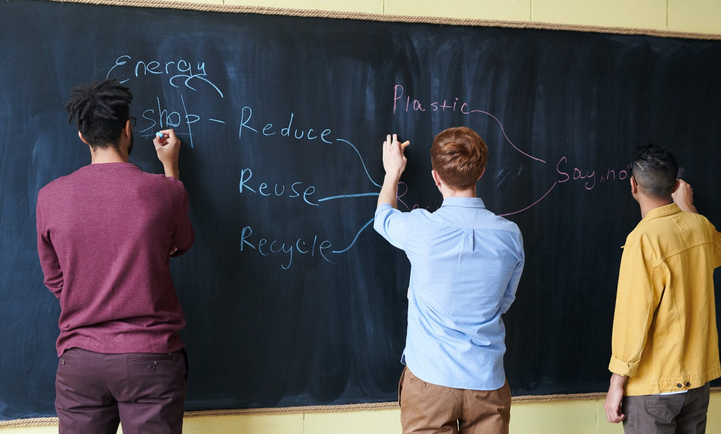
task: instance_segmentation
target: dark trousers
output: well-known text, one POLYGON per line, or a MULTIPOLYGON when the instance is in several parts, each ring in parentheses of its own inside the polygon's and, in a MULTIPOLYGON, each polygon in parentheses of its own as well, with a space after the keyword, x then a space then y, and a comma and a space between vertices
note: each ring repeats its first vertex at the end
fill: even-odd
POLYGON ((184 351, 159 354, 104 354, 73 348, 66 351, 59 360, 56 378, 56 398, 55 405, 59 420, 59 434, 115 434, 121 421, 124 434, 161 434, 181 433, 186 389, 187 359, 184 351))
POLYGON ((681 394, 636 396, 624 397, 622 403, 623 410, 627 417, 623 422, 625 434, 702 434, 706 432, 707 412, 709 403, 710 387, 708 382, 705 386, 690 390, 686 393, 681 394))
POLYGON ((508 381, 499 389, 491 391, 481 391, 449 388, 425 382, 417 377, 406 367, 403 372, 399 386, 399 402, 401 409, 401 422, 404 434, 483 434, 487 433, 500 434, 508 433, 510 418, 511 394, 508 381))

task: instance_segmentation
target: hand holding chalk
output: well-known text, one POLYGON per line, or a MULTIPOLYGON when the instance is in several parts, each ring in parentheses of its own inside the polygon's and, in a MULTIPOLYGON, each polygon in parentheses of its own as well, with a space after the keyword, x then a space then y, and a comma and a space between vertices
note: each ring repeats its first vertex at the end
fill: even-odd
POLYGON ((690 185, 682 179, 678 179, 678 186, 676 190, 672 193, 672 199, 679 207, 683 211, 696 213, 698 212, 693 203, 693 191, 690 185))
POLYGON ((166 176, 171 176, 177 179, 179 176, 178 164, 181 141, 176 136, 173 129, 167 129, 156 133, 153 141, 158 158, 163 164, 166 176))
POLYGON ((387 135, 386 141, 383 144, 383 163, 386 174, 395 177, 399 179, 405 168, 407 160, 404 154, 404 148, 411 144, 407 141, 401 144, 399 141, 396 134, 394 134, 391 139, 391 135, 387 135))

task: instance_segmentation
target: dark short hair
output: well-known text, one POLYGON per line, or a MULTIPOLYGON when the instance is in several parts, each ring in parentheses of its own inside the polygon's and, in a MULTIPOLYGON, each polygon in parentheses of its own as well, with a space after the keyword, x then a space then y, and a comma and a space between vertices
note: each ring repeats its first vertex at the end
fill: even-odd
POLYGON ((73 90, 65 107, 69 115, 69 123, 74 119, 78 130, 93 148, 119 147, 121 132, 129 118, 129 105, 133 97, 128 88, 122 85, 114 79, 76 86, 73 90))
POLYGON ((639 148, 639 152, 633 164, 632 171, 633 176, 642 192, 647 195, 662 199, 670 199, 675 188, 678 172, 678 166, 677 161, 673 154, 668 150, 655 145, 650 144, 639 148))
POLYGON ((457 127, 444 130, 435 137, 431 150, 431 160, 433 169, 437 172, 441 179, 453 189, 466 189, 472 186, 477 182, 486 166, 489 152, 485 143, 475 131, 466 127, 457 127))

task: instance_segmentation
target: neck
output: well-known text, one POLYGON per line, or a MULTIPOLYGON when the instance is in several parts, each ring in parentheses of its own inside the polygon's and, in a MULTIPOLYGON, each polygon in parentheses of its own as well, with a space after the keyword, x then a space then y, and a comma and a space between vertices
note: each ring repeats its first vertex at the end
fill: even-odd
POLYGON ((91 149, 91 164, 115 163, 120 162, 129 162, 129 158, 126 152, 121 152, 112 147, 102 148, 98 147, 94 150, 91 149))
POLYGON ((657 208, 671 204, 672 202, 671 200, 667 200, 641 195, 640 194, 638 200, 641 210, 642 218, 645 218, 647 214, 657 208))
POLYGON ((474 198, 476 197, 476 187, 475 185, 470 188, 462 190, 453 190, 449 188, 442 184, 441 188, 441 192, 444 199, 451 197, 474 198))

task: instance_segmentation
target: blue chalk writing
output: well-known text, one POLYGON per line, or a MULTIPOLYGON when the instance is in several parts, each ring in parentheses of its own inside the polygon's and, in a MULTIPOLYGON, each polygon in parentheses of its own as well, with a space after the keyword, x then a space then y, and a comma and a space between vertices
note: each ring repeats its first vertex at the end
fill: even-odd
MULTIPOLYGON (((380 184, 374 181, 358 148, 348 140, 332 137, 333 131, 329 128, 318 128, 304 124, 302 117, 291 112, 280 120, 274 119, 270 122, 259 121, 249 105, 241 108, 238 138, 242 143, 251 138, 270 139, 276 145, 283 137, 289 139, 293 142, 300 141, 321 144, 340 144, 352 150, 363 168, 365 175, 374 187, 381 188, 380 184)), ((306 204, 317 207, 321 203, 333 200, 361 198, 379 196, 378 191, 330 195, 312 201, 316 193, 316 187, 299 181, 288 184, 257 181, 251 168, 247 167, 240 171, 239 188, 240 194, 266 198, 276 197, 301 198, 306 204)), ((314 236, 312 242, 299 238, 293 243, 277 240, 272 242, 267 238, 254 239, 251 227, 246 225, 241 234, 241 251, 251 248, 262 256, 282 255, 286 257, 281 264, 282 269, 287 270, 292 266, 294 254, 309 254, 314 257, 316 253, 326 262, 335 263, 326 255, 333 245, 330 240, 318 241, 318 235, 314 236)), ((358 240, 362 232, 370 226, 374 219, 372 218, 357 232, 349 245, 343 249, 331 250, 332 254, 342 254, 348 252, 358 240)))
POLYGON ((352 247, 355 243, 360 235, 374 220, 374 218, 373 218, 367 222, 357 233, 350 245, 346 248, 342 250, 334 251, 332 252, 335 254, 339 254, 344 253, 351 249, 352 247))
POLYGON ((346 140, 338 138, 337 141, 344 143, 350 146, 351 146, 358 156, 369 180, 376 186, 380 188, 382 186, 381 185, 375 182, 370 175, 361 155, 357 148, 350 142, 346 140))
POLYGON ((159 97, 156 97, 157 105, 157 111, 154 109, 148 109, 142 112, 142 118, 149 122, 149 126, 145 128, 141 129, 141 133, 145 133, 157 129, 177 128, 183 124, 187 126, 187 133, 181 132, 176 132, 177 135, 186 135, 190 137, 190 146, 194 147, 193 141, 192 124, 200 121, 201 119, 199 115, 189 112, 183 96, 181 96, 182 113, 178 111, 171 111, 163 106, 159 97))
POLYGON ((349 194, 333 196, 328 197, 316 200, 318 201, 316 202, 322 202, 330 200, 340 199, 347 198, 363 197, 372 196, 379 196, 379 192, 370 192, 372 193, 367 193, 349 194))
POLYGON ((280 263, 282 270, 288 270, 291 266, 293 262, 293 251, 298 252, 300 254, 310 254, 314 257, 317 252, 321 258, 327 262, 336 264, 325 255, 325 251, 332 247, 332 243, 328 240, 324 240, 319 243, 317 234, 314 237, 310 247, 303 238, 298 238, 294 241, 288 243, 275 240, 270 240, 266 238, 261 238, 256 241, 252 239, 253 231, 251 226, 246 226, 242 229, 241 236, 240 251, 243 252, 248 246, 263 256, 282 254, 286 255, 286 260, 280 263), (263 248, 268 244, 267 251, 263 248))
MULTIPOLYGON (((274 195, 278 197, 283 196, 286 190, 285 185, 281 184, 275 183, 273 188, 273 192, 268 192, 270 185, 265 182, 261 182, 255 189, 248 185, 253 175, 253 171, 249 168, 241 169, 241 173, 239 185, 239 191, 241 196, 245 190, 267 197, 274 195)), ((310 197, 316 192, 316 188, 314 186, 310 185, 302 191, 296 189, 296 186, 301 186, 304 183, 299 181, 293 183, 289 186, 292 193, 287 196, 290 198, 302 197, 302 200, 309 205, 314 206, 320 206, 316 203, 311 202, 310 197)))
POLYGON ((177 82, 181 83, 187 88, 196 92, 197 90, 192 83, 198 81, 204 82, 213 88, 223 98, 223 92, 207 77, 206 66, 205 62, 192 63, 183 59, 161 62, 157 60, 144 61, 140 60, 134 61, 132 56, 125 54, 120 56, 115 60, 115 64, 109 69, 106 78, 116 77, 120 83, 127 83, 133 78, 138 78, 142 76, 166 76, 170 85, 176 88, 180 87, 177 82), (131 66, 134 62, 134 68, 131 66))
POLYGON ((194 114, 189 114, 183 97, 181 94, 181 101, 185 115, 185 120, 187 125, 191 148, 194 148, 193 141, 192 124, 199 121, 200 117, 194 114))
POLYGON ((289 118, 287 125, 279 130, 275 129, 274 123, 267 123, 261 128, 257 123, 255 127, 251 123, 253 112, 252 108, 248 106, 244 106, 241 110, 241 117, 238 138, 242 140, 244 128, 256 134, 262 134, 263 136, 268 137, 278 134, 282 137, 288 137, 297 140, 301 140, 304 138, 309 141, 313 141, 319 139, 323 142, 329 144, 333 143, 328 137, 332 132, 330 128, 325 128, 319 133, 313 128, 303 129, 305 128, 293 128, 295 114, 291 112, 289 118))

